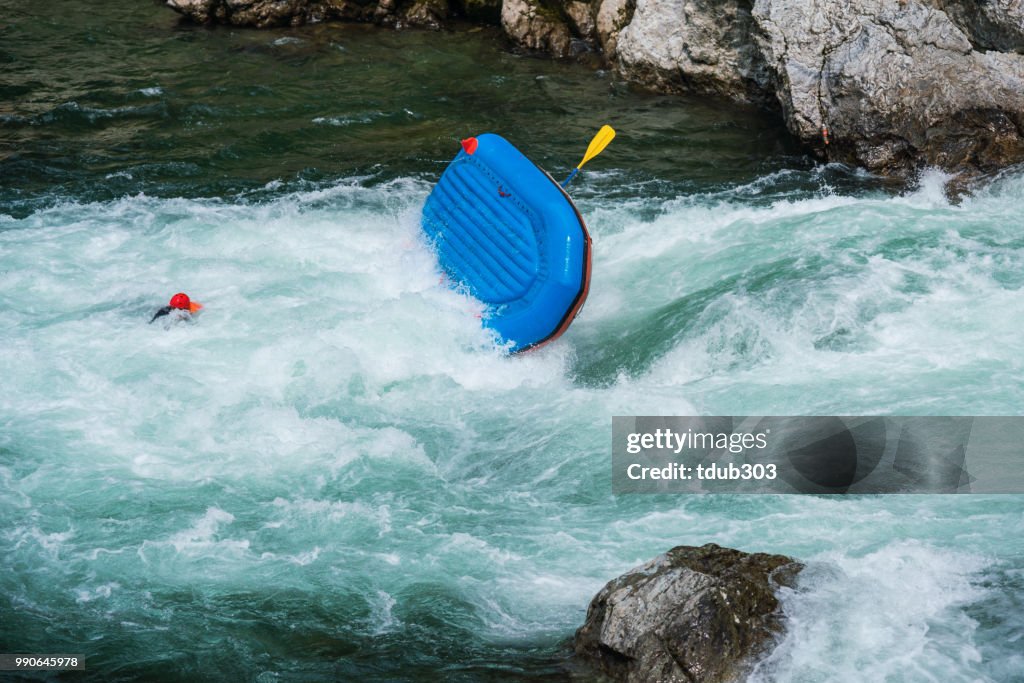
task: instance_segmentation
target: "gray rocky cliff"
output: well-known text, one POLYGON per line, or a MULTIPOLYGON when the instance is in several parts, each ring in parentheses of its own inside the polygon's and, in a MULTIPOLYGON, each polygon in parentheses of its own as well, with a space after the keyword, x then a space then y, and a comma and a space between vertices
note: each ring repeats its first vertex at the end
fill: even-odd
POLYGON ((541 3, 537 0, 503 0, 501 12, 501 24, 506 34, 518 44, 529 49, 546 51, 557 57, 568 56, 572 37, 565 15, 552 8, 541 3))
POLYGON ((663 90, 715 95, 780 108, 789 130, 821 158, 855 164, 876 172, 904 174, 926 165, 956 171, 992 171, 1024 159, 1024 11, 1021 0, 993 0, 981 4, 964 0, 636 0, 635 12, 616 37, 613 63, 624 76, 663 90))
POLYGON ((618 70, 629 79, 654 86, 659 90, 719 95, 742 101, 764 102, 770 95, 769 75, 765 63, 751 37, 753 22, 749 3, 742 0, 695 2, 691 0, 637 0, 631 20, 617 35, 615 60, 618 70))
POLYGON ((388 25, 441 27, 453 17, 500 25, 515 44, 561 57, 593 50, 627 79, 658 90, 715 96, 765 107, 782 115, 790 131, 820 158, 862 166, 877 173, 906 175, 926 165, 976 175, 1024 161, 1024 0, 167 0, 171 7, 194 20, 261 27, 330 20, 365 21, 388 25))
POLYGON ((583 664, 616 681, 632 683, 724 683, 738 680, 748 671, 756 657, 767 651, 783 628, 775 591, 778 585, 792 586, 802 565, 789 557, 759 553, 751 554, 710 544, 701 547, 679 546, 609 582, 591 601, 584 625, 575 633, 574 650, 583 664))
POLYGON ((948 15, 969 37, 972 43, 977 49, 1024 53, 1024 0, 936 0, 933 4, 939 9, 945 11, 948 15))
POLYGON ((1024 54, 978 49, 945 11, 931 4, 913 1, 863 0, 842 3, 820 0, 792 3, 757 0, 753 8, 754 29, 751 35, 771 74, 772 87, 790 130, 824 158, 860 165, 878 172, 904 172, 926 164, 946 169, 989 171, 1024 159, 1024 54))

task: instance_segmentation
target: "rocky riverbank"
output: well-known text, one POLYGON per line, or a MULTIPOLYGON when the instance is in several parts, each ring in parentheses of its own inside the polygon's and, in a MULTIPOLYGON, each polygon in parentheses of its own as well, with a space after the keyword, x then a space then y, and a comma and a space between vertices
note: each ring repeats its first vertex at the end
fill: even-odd
POLYGON ((695 683, 725 683, 738 680, 748 670, 756 656, 765 652, 783 628, 775 591, 779 585, 791 586, 803 565, 789 557, 759 553, 750 554, 710 544, 701 547, 679 546, 609 582, 592 600, 584 625, 577 631, 573 645, 580 661, 613 680, 631 683, 695 683))
POLYGON ((926 165, 969 174, 987 173, 1024 160, 1024 5, 1017 0, 993 0, 982 5, 963 0, 636 0, 170 0, 169 6, 196 21, 263 27, 333 20, 373 22, 384 25, 440 28, 456 16, 483 23, 499 23, 514 44, 560 57, 594 53, 629 80, 660 91, 704 94, 761 106, 782 116, 791 132, 821 159, 858 165, 881 174, 907 175, 926 165))

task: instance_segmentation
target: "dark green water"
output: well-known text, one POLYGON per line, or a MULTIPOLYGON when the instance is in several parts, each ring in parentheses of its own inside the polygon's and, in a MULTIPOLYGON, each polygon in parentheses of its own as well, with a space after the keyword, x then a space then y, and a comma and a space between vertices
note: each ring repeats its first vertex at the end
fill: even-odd
POLYGON ((84 652, 89 670, 59 680, 433 681, 564 680, 572 676, 564 647, 602 583, 676 544, 714 542, 747 550, 789 553, 814 563, 802 591, 785 599, 790 633, 754 674, 754 681, 1020 681, 1024 513, 1021 497, 613 497, 607 459, 612 414, 1015 414, 1024 402, 1022 175, 1012 172, 953 207, 934 172, 903 194, 848 168, 820 167, 801 154, 772 116, 728 104, 644 93, 590 68, 515 54, 492 29, 431 33, 336 25, 264 31, 189 26, 150 0, 0 2, 0 652, 84 652), (460 138, 489 130, 503 134, 556 175, 569 171, 603 122, 620 134, 572 187, 594 237, 594 276, 588 305, 564 338, 540 353, 510 360, 492 347, 466 298, 440 285, 434 257, 419 238, 419 210, 460 138), (144 321, 178 289, 207 304, 197 326, 166 331, 144 321))
POLYGON ((603 71, 511 53, 497 30, 463 27, 450 33, 382 31, 368 26, 335 24, 268 31, 190 26, 155 1, 106 3, 100 12, 89 2, 62 2, 59 13, 31 3, 4 3, 4 22, 0 27, 2 153, 3 192, 0 207, 23 213, 38 195, 57 193, 96 201, 138 192, 168 196, 226 196, 261 189, 268 181, 322 181, 355 176, 379 181, 410 175, 437 177, 460 138, 491 129, 516 140, 535 159, 555 173, 572 168, 597 126, 608 121, 620 131, 612 162, 636 181, 681 183, 701 188, 752 179, 779 168, 807 167, 776 122, 754 112, 723 103, 639 94, 603 71))

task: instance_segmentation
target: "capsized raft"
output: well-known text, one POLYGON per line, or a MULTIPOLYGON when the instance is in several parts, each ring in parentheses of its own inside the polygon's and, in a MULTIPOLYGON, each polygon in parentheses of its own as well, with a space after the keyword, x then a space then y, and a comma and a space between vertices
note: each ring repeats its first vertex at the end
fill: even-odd
POLYGON ((563 188, 504 138, 490 133, 462 141, 463 148, 448 166, 423 207, 422 227, 435 247, 442 268, 453 283, 466 288, 470 294, 488 306, 483 323, 495 331, 513 352, 521 352, 554 340, 565 331, 583 306, 589 287, 591 267, 591 240, 583 219, 563 188))

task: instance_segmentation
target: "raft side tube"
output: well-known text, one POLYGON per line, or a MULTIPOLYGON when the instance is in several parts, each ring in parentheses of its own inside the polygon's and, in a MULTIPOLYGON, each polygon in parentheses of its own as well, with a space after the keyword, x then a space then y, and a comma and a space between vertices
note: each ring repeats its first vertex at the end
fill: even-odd
POLYGON ((582 308, 588 293, 591 270, 591 241, 584 220, 565 190, 550 176, 499 135, 485 134, 476 137, 476 147, 466 144, 445 171, 424 205, 422 226, 438 253, 439 263, 449 278, 487 306, 484 322, 515 353, 538 347, 562 335, 582 308))

